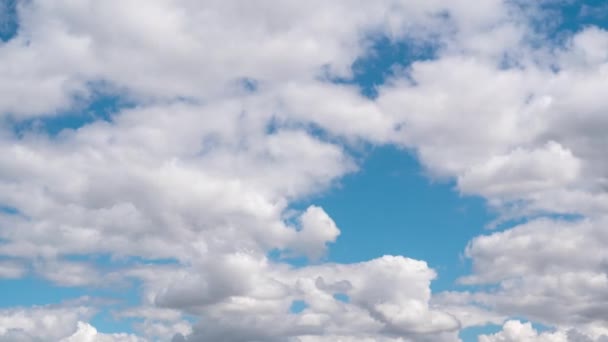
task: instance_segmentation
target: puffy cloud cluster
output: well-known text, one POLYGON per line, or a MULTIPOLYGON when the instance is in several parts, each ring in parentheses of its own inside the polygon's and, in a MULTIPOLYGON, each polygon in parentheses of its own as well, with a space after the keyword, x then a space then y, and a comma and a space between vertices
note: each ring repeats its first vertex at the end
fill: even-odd
MULTIPOLYGON (((0 203, 9 210, 0 213, 0 253, 9 260, 2 266, 3 277, 16 277, 32 272, 60 286, 123 286, 133 281, 143 282, 142 307, 129 315, 145 319, 138 327, 146 336, 164 339, 176 333, 188 336, 191 330, 179 314, 155 318, 155 307, 195 315, 200 321, 188 339, 251 339, 313 338, 332 334, 346 338, 457 339, 458 320, 429 306, 429 283, 435 274, 423 263, 399 257, 389 257, 353 265, 324 264, 294 269, 266 255, 276 249, 283 256, 302 256, 318 261, 341 231, 323 209, 314 205, 298 213, 290 209, 291 202, 324 191, 345 174, 357 169, 345 146, 363 140, 386 141, 386 134, 393 130, 391 118, 384 115, 372 101, 361 96, 356 87, 328 82, 328 78, 351 77, 350 65, 370 46, 373 36, 424 39, 443 33, 437 23, 450 19, 470 25, 486 25, 486 14, 466 12, 467 0, 444 5, 440 2, 262 2, 250 5, 240 2, 159 1, 53 2, 34 1, 18 3, 19 34, 0 46, 1 114, 4 119, 0 139, 0 203), (69 110, 82 111, 97 95, 118 94, 129 105, 105 120, 81 114, 84 125, 52 135, 45 132, 53 117, 69 110), (380 292, 373 277, 384 277, 395 288, 380 292), (301 313, 289 313, 293 300, 305 300, 307 308, 301 313), (347 304, 334 298, 331 288, 337 287, 349 297, 347 304), (94 255, 111 255, 110 267, 98 264, 94 255), (310 130, 316 125, 333 136, 329 140, 310 130), (167 265, 144 266, 150 260, 169 260, 167 265), (458 14, 446 19, 442 14, 448 10, 458 14)), ((101 339, 92 327, 82 322, 71 339, 101 339)), ((499 0, 484 5, 490 14, 501 16, 499 0)))
POLYGON ((145 340, 134 335, 121 333, 115 334, 106 334, 100 333, 91 325, 82 321, 90 318, 95 311, 92 307, 76 303, 65 303, 60 305, 34 307, 28 308, 13 308, 0 310, 0 341, 13 342, 49 341, 49 340, 65 342, 144 342, 145 340))
POLYGON ((531 322, 523 323, 519 321, 512 320, 505 322, 501 331, 491 335, 481 335, 479 338, 479 342, 591 342, 595 341, 600 342, 608 340, 608 337, 604 336, 595 339, 575 330, 548 332, 539 332, 533 328, 531 322))
MULTIPOLYGON (((469 294, 468 301, 477 303, 507 315, 524 315, 528 318, 547 324, 568 328, 577 328, 595 335, 608 334, 606 312, 608 289, 607 263, 608 257, 605 250, 608 235, 605 229, 605 220, 589 220, 568 222, 543 219, 530 222, 505 231, 478 237, 471 241, 466 251, 466 255, 473 260, 474 274, 460 280, 468 284, 499 284, 498 288, 488 293, 481 292, 469 294)), ((455 300, 451 297, 447 302, 455 300)))
POLYGON ((277 269, 276 264, 246 265, 250 272, 241 276, 250 278, 254 275, 262 279, 241 279, 238 283, 243 287, 227 289, 223 295, 228 299, 211 303, 205 293, 206 279, 220 277, 187 276, 166 287, 155 297, 157 304, 177 308, 206 317, 186 340, 191 341, 302 341, 341 336, 346 340, 361 340, 379 338, 393 338, 404 341, 459 341, 456 334, 460 324, 453 316, 429 307, 430 293, 429 284, 436 274, 423 262, 399 257, 385 257, 357 264, 326 264, 295 269, 277 269), (301 310, 293 311, 293 302, 301 302, 301 310))
POLYGON ((422 161, 436 176, 455 178, 459 190, 466 194, 482 195, 498 206, 507 206, 524 200, 527 205, 516 214, 545 211, 598 215, 605 211, 605 196, 601 190, 605 187, 606 161, 598 154, 606 140, 597 128, 606 126, 604 110, 608 104, 600 92, 607 68, 608 58, 587 58, 593 49, 587 40, 593 41, 593 46, 601 46, 608 35, 605 31, 590 27, 572 38, 568 46, 551 47, 552 51, 520 47, 530 55, 517 59, 521 66, 509 68, 500 67, 500 60, 475 56, 451 55, 435 60, 415 63, 408 72, 411 81, 400 81, 382 88, 378 101, 386 112, 392 113, 401 126, 401 134, 397 141, 416 149, 422 161))
MULTIPOLYGON (((490 285, 493 290, 467 293, 447 293, 436 300, 463 321, 496 322, 495 318, 479 320, 474 311, 490 309, 493 315, 525 317, 562 329, 578 329, 594 339, 606 333, 607 317, 604 311, 608 290, 605 246, 607 207, 606 186, 607 164, 604 156, 607 102, 601 91, 608 68, 608 57, 605 53, 607 31, 589 26, 573 35, 562 45, 549 44, 534 48, 524 43, 517 51, 519 55, 510 60, 472 51, 468 54, 454 53, 448 49, 442 58, 414 63, 402 77, 381 87, 377 101, 383 110, 399 119, 401 135, 394 140, 416 150, 422 162, 435 177, 454 179, 458 190, 464 194, 481 195, 498 210, 501 217, 489 227, 504 223, 512 225, 509 229, 472 239, 464 255, 473 262, 473 274, 462 278, 463 283, 471 285, 490 285)), ((516 336, 513 340, 526 340, 516 336)))
POLYGON ((61 342, 144 342, 145 340, 141 338, 131 334, 120 333, 114 334, 107 334, 99 333, 94 327, 87 323, 82 322, 78 322, 78 327, 76 332, 68 337, 61 340, 61 342))
POLYGON ((539 334, 532 326, 530 323, 523 323, 519 321, 507 321, 503 326, 501 331, 491 335, 481 335, 479 338, 479 342, 525 342, 543 341, 546 342, 568 342, 567 335, 563 332, 544 332, 539 334))
MULTIPOLYGON (((608 32, 591 26, 572 35, 565 43, 537 43, 543 37, 528 21, 543 15, 540 8, 520 6, 511 1, 253 1, 57 1, 19 1, 17 35, 0 44, 0 213, 0 278, 17 278, 33 273, 61 286, 128 286, 141 283, 141 305, 116 314, 122 318, 142 318, 136 327, 146 338, 179 341, 458 341, 458 329, 522 315, 594 338, 604 333, 608 287, 606 275, 607 160, 605 156, 608 98, 603 94, 608 72, 608 32), (432 177, 454 179, 460 193, 482 196, 501 213, 501 220, 551 214, 575 214, 586 218, 580 221, 538 220, 472 240, 465 251, 475 268, 462 282, 470 284, 499 284, 496 292, 447 293, 433 301, 429 286, 436 273, 423 262, 392 255, 351 265, 322 262, 328 245, 337 239, 341 231, 321 206, 294 210, 291 204, 328 190, 346 174, 357 171, 357 160, 349 153, 361 143, 390 144, 413 150, 432 177), (395 71, 373 99, 362 96, 356 86, 334 81, 351 79, 353 62, 369 53, 376 37, 432 45, 436 56, 395 71), (104 119, 86 109, 95 98, 117 94, 120 108, 104 119), (50 134, 54 120, 77 111, 76 127, 50 134), (305 256, 311 263, 298 268, 285 264, 283 257, 305 256), (103 266, 94 258, 108 255, 110 260, 103 266), (292 309, 294 301, 305 307, 297 313, 292 309), (192 328, 186 316, 197 319, 192 328)), ((11 339, 34 340, 40 337, 69 341, 139 341, 134 335, 101 334, 86 322, 91 313, 50 313, 70 322, 56 324, 32 311, 17 323, 0 324, 11 339)), ((500 333, 481 337, 481 341, 551 341, 574 336, 574 332, 537 333, 528 325, 508 321, 500 333)), ((5 317, 21 317, 16 310, 5 317)))

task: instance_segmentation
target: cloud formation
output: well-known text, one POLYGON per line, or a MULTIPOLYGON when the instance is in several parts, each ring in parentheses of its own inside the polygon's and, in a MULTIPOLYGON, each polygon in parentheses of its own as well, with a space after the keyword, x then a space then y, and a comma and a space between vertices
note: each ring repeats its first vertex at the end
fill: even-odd
POLYGON ((138 318, 139 334, 102 334, 88 323, 94 309, 45 307, 6 309, 0 336, 15 340, 112 341, 170 340, 189 341, 457 341, 460 328, 503 321, 508 316, 523 316, 557 328, 555 332, 539 333, 526 324, 509 320, 500 333, 480 337, 480 341, 560 341, 603 338, 606 324, 607 275, 606 235, 608 161, 605 157, 608 99, 603 93, 608 69, 608 32, 592 25, 573 33, 560 43, 546 38, 532 22, 546 15, 541 6, 524 6, 516 1, 256 1, 61 1, 18 1, 18 33, 0 44, 0 224, 0 278, 40 277, 59 286, 107 288, 138 286, 141 302, 116 314, 124 318, 138 318), (329 263, 323 258, 342 231, 323 208, 314 204, 299 209, 294 204, 331 190, 344 176, 359 170, 356 152, 364 145, 392 145, 414 152, 431 178, 452 180, 463 195, 481 196, 500 214, 496 226, 517 218, 530 221, 472 239, 464 254, 473 264, 473 273, 462 278, 464 284, 498 286, 496 291, 449 292, 433 297, 429 284, 437 275, 425 262, 391 255, 352 264, 329 263), (433 56, 393 70, 374 98, 365 97, 352 81, 354 62, 371 54, 376 38, 433 47, 433 56), (118 97, 115 110, 104 114, 95 113, 92 103, 110 96, 118 97), (78 112, 74 121, 52 133, 56 120, 78 112), (306 265, 297 268, 286 261, 293 256, 307 259, 306 265), (557 219, 557 215, 574 216, 580 220, 557 219), (295 313, 294 301, 305 307, 295 313))
POLYGON ((479 338, 479 342, 509 342, 513 341, 522 342, 589 342, 596 341, 600 342, 608 340, 608 337, 604 336, 594 339, 586 335, 575 330, 550 332, 539 332, 531 326, 531 322, 523 323, 519 321, 511 320, 506 322, 505 323, 501 331, 491 335, 481 335, 479 338))

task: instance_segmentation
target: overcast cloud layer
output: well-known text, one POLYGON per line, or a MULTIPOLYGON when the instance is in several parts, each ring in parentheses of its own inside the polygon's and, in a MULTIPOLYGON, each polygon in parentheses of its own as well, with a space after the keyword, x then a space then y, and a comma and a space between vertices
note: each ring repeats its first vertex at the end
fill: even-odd
POLYGON ((75 298, 53 306, 20 307, 0 309, 0 341, 114 342, 119 341, 243 341, 458 341, 461 329, 493 323, 503 326, 500 332, 478 336, 480 342, 608 341, 608 134, 608 32, 593 25, 552 38, 545 29, 554 18, 542 5, 559 0, 524 4, 507 0, 249 1, 28 0, 16 2, 16 19, 10 12, 11 0, 0 6, 0 28, 7 33, 17 24, 16 32, 0 42, 0 280, 34 276, 65 287, 136 289, 139 303, 113 312, 117 318, 135 320, 135 333, 101 334, 89 321, 105 304, 103 298, 75 298), (415 153, 430 179, 453 182, 461 195, 482 197, 499 215, 488 231, 461 247, 473 270, 458 281, 471 290, 431 293, 430 284, 438 275, 425 261, 389 255, 354 264, 329 263, 323 258, 344 227, 338 227, 322 207, 315 205, 299 210, 293 204, 333 189, 344 175, 358 172, 361 162, 357 152, 368 146, 391 145, 415 153), (381 37, 429 50, 429 58, 399 67, 376 90, 377 96, 365 97, 352 79, 354 62, 373 53, 373 43, 381 37), (95 113, 89 105, 98 98, 116 98, 116 112, 106 115, 95 113), (306 257, 307 265, 295 267, 286 258, 306 257), (56 129, 67 112, 76 124, 56 129), (536 330, 527 320, 543 324, 549 331, 536 330), (305 303, 303 310, 292 310, 293 302, 305 303))

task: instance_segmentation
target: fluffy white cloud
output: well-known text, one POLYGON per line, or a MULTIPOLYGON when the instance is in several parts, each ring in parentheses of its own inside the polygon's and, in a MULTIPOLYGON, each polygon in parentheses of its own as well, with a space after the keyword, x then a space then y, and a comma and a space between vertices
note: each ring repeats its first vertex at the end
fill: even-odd
MULTIPOLYGON (((168 292, 159 292, 160 305, 185 308, 188 312, 201 314, 202 320, 186 341, 285 341, 306 341, 326 338, 330 336, 347 341, 373 339, 392 341, 457 341, 458 320, 452 316, 429 306, 430 295, 429 284, 436 274, 423 262, 399 257, 386 256, 363 263, 345 265, 337 264, 326 264, 293 269, 278 268, 272 264, 247 266, 249 279, 254 275, 257 279, 236 281, 235 284, 250 284, 248 288, 234 289, 230 296, 226 295, 224 300, 214 303, 193 300, 194 296, 184 289, 168 288, 172 292, 190 298, 189 302, 168 296, 168 292), (294 301, 302 301, 304 308, 299 312, 292 312, 290 308, 294 301), (336 295, 346 296, 346 300, 340 300, 336 295)), ((205 289, 205 277, 187 280, 190 289, 205 289)))
MULTIPOLYGON (((257 1, 78 1, 20 1, 18 35, 0 46, 0 205, 14 210, 0 212, 0 254, 10 260, 0 262, 0 277, 15 278, 31 271, 61 286, 104 286, 142 281, 142 308, 121 314, 125 317, 144 317, 139 329, 148 337, 194 340, 268 341, 329 339, 351 341, 457 341, 457 329, 522 314, 553 324, 576 324, 591 332, 606 321, 605 225, 608 161, 605 156, 608 98, 603 94, 608 68, 608 32, 592 27, 577 33, 563 45, 536 46, 537 37, 526 21, 538 8, 525 10, 503 0, 481 1, 257 1), (483 196, 507 218, 550 213, 576 213, 590 218, 578 223, 540 221, 472 240, 465 253, 474 262, 474 273, 465 280, 473 284, 499 283, 497 293, 464 294, 465 300, 432 302, 429 284, 436 274, 422 262, 390 256, 350 265, 321 264, 296 268, 283 264, 280 257, 297 255, 321 261, 328 245, 339 237, 340 230, 325 211, 316 205, 295 213, 290 204, 325 191, 358 166, 348 151, 361 143, 394 144, 414 150, 431 176, 455 179, 459 192, 483 196), (330 82, 330 78, 350 78, 353 61, 367 54, 375 36, 429 43, 438 49, 434 58, 400 70, 380 89, 377 100, 363 97, 355 86, 330 82), (81 112, 97 94, 117 94, 134 107, 117 111, 108 121, 98 120, 54 136, 44 133, 45 121, 35 121, 70 110, 81 112), (110 255, 109 265, 102 269, 94 260, 74 261, 72 256, 110 255), (307 303, 301 313, 289 312, 294 300, 307 303), (193 329, 181 314, 197 316, 200 321, 193 329), (279 260, 269 260, 267 253, 279 250, 279 260), (150 260, 168 261, 163 265, 143 265, 150 260), (348 302, 335 299, 336 292, 348 296, 348 302)), ((134 336, 101 334, 74 314, 65 329, 45 335, 58 339, 72 335, 71 341, 137 340, 134 336)), ((526 336, 545 336, 511 322, 504 331, 518 329, 526 336)), ((32 328, 12 324, 10 334, 32 334, 32 328)), ((489 337, 498 341, 510 333, 489 337)))
POLYGON ((458 188, 462 193, 482 195, 500 211, 500 222, 515 218, 561 213, 587 216, 585 220, 573 223, 549 220, 539 220, 501 232, 472 239, 465 253, 473 262, 473 275, 463 278, 464 283, 498 285, 497 290, 476 292, 455 303, 440 297, 437 302, 464 322, 473 321, 479 324, 490 321, 476 316, 475 311, 489 309, 499 316, 522 316, 551 325, 580 328, 594 336, 605 333, 605 314, 601 308, 605 305, 606 293, 605 216, 607 212, 605 187, 607 174, 606 157, 600 156, 606 137, 598 132, 607 127, 604 113, 608 107, 605 96, 598 93, 605 76, 608 59, 593 48, 602 45, 608 34, 600 29, 588 28, 573 36, 565 46, 558 47, 548 54, 544 47, 534 51, 520 45, 517 67, 504 67, 501 59, 478 56, 447 55, 437 60, 415 63, 408 72, 408 81, 398 80, 382 88, 378 101, 382 108, 400 120, 402 135, 395 141, 415 149, 428 170, 437 176, 456 179, 458 188))
POLYGON ((580 41, 590 41, 601 46, 608 35, 605 31, 590 27, 573 36, 572 43, 562 47, 549 45, 534 49, 520 41, 518 48, 524 54, 517 58, 517 67, 504 67, 502 59, 487 55, 461 54, 447 49, 439 59, 414 63, 409 69, 381 88, 378 103, 381 109, 399 123, 399 134, 391 136, 393 141, 415 149, 424 165, 437 177, 455 178, 460 192, 483 195, 498 207, 512 206, 513 202, 524 201, 528 204, 520 209, 519 215, 543 211, 577 213, 594 216, 605 212, 605 196, 602 190, 605 186, 607 167, 605 159, 599 155, 606 138, 600 133, 607 124, 604 113, 608 105, 606 98, 599 93, 608 67, 608 59, 599 56, 590 60, 580 57, 595 53, 590 50, 592 43, 576 43, 580 41))
POLYGON ((575 330, 550 332, 552 331, 539 332, 533 328, 530 322, 525 323, 514 320, 509 320, 503 325, 502 330, 494 334, 488 335, 483 335, 479 336, 479 342, 592 342, 596 341, 598 342, 607 341, 608 337, 604 336, 593 338, 575 330))
POLYGON ((458 182, 460 189, 466 193, 480 193, 488 197, 497 196, 503 196, 508 198, 514 196, 518 198, 532 192, 541 191, 547 189, 557 189, 566 187, 572 182, 576 181, 579 176, 580 162, 574 157, 570 151, 566 150, 560 145, 554 142, 549 142, 542 148, 531 151, 526 151, 518 148, 505 155, 494 156, 482 165, 472 167, 459 177, 458 182))
POLYGON ((37 340, 41 341, 47 339, 58 340, 73 333, 79 320, 92 314, 91 308, 83 306, 78 306, 74 307, 45 307, 23 308, 5 309, 0 312, 0 338, 5 341, 15 340, 20 341, 37 340))
POLYGON ((473 260, 474 271, 473 275, 463 278, 463 282, 473 284, 500 284, 497 289, 488 293, 480 292, 471 295, 470 301, 489 306, 506 315, 524 315, 529 318, 548 324, 565 327, 575 327, 585 331, 592 331, 596 333, 606 333, 606 314, 605 310, 608 291, 607 263, 608 257, 605 250, 606 239, 605 220, 597 221, 588 220, 571 222, 541 219, 501 232, 475 238, 467 247, 466 255, 473 260))
MULTIPOLYGON (((142 282, 144 307, 170 307, 203 317, 200 326, 213 325, 215 331, 195 329, 191 339, 199 335, 257 333, 267 340, 310 335, 354 336, 353 329, 361 329, 360 338, 386 337, 455 339, 458 322, 451 316, 429 307, 429 281, 435 274, 423 264, 396 256, 354 265, 323 265, 295 270, 265 257, 271 249, 319 260, 341 231, 321 207, 312 206, 298 214, 288 209, 291 202, 324 191, 342 176, 357 169, 343 144, 356 144, 359 140, 385 142, 393 130, 393 119, 383 114, 374 102, 359 95, 356 88, 327 82, 327 77, 349 77, 354 60, 365 53, 374 36, 422 39, 444 34, 441 22, 462 26, 465 33, 503 16, 501 1, 488 1, 476 11, 469 11, 469 2, 413 2, 388 0, 380 2, 261 2, 251 5, 236 1, 187 2, 96 1, 20 2, 18 35, 0 46, 1 114, 6 117, 0 138, 0 202, 16 211, 0 213, 0 254, 32 263, 32 271, 61 286, 105 286, 135 278, 142 282), (36 116, 51 116, 68 109, 79 110, 97 93, 117 93, 137 106, 115 113, 110 122, 98 121, 51 136, 32 128, 16 134, 11 125, 36 116), (132 258, 172 260, 166 266, 146 267, 128 262, 101 270, 93 260, 73 261, 70 257, 109 254, 113 261, 132 258), (320 276, 329 288, 347 283, 351 302, 341 303, 315 286, 320 276), (288 313, 292 301, 304 296, 309 306, 302 314, 292 314, 283 326, 275 324, 288 313), (383 277, 396 288, 383 293, 369 276, 383 277), (328 139, 310 132, 309 125, 317 125, 331 135, 328 139), (229 318, 249 316, 259 311, 259 322, 229 318), (383 266, 396 273, 384 275, 383 266), (349 319, 363 323, 358 328, 349 319)), ((179 317, 168 320, 149 318, 140 327, 148 336, 165 336, 171 332, 190 333, 179 317)), ((91 327, 82 323, 75 338, 102 338, 91 327)))
POLYGON ((567 335, 563 332, 544 332, 539 334, 532 326, 530 323, 523 323, 519 321, 507 321, 504 325, 502 331, 491 335, 481 335, 479 338, 479 342, 534 342, 568 342, 567 335))
POLYGON ((387 0, 370 3, 366 1, 307 2, 285 1, 278 4, 269 0, 246 5, 239 1, 185 1, 178 4, 168 1, 160 1, 150 4, 138 0, 97 2, 93 1, 74 2, 61 0, 51 3, 40 1, 20 3, 20 35, 2 46, 2 63, 3 93, 7 94, 0 104, 0 111, 22 116, 54 113, 56 109, 70 106, 74 97, 87 97, 90 92, 88 82, 101 81, 124 90, 139 99, 170 99, 181 98, 208 99, 224 95, 231 84, 245 77, 259 80, 272 86, 320 76, 323 67, 338 75, 348 75, 353 61, 363 53, 370 35, 383 34, 396 38, 411 36, 419 38, 435 36, 451 25, 462 26, 465 33, 504 16, 502 0, 487 1, 475 11, 471 11, 470 1, 407 1, 387 0), (440 14, 447 12, 453 14, 448 18, 440 14), (447 21, 455 21, 446 25, 438 25, 447 21), (33 96, 37 101, 26 101, 33 96))
POLYGON ((87 323, 83 322, 78 322, 77 329, 75 333, 70 336, 63 339, 59 342, 144 342, 145 340, 134 335, 130 334, 123 333, 107 334, 99 333, 94 327, 87 323))
POLYGON ((124 333, 110 334, 101 334, 91 325, 82 321, 91 317, 95 311, 92 307, 70 302, 58 305, 32 307, 30 308, 17 308, 0 310, 0 341, 13 342, 57 341, 66 342, 144 342, 145 340, 134 335, 124 333))

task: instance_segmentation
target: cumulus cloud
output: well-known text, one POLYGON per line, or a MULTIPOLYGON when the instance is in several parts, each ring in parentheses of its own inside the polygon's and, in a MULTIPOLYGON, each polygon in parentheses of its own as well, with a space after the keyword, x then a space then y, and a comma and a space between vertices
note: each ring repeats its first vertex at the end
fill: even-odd
POLYGON ((99 333, 94 327, 87 323, 82 322, 78 322, 78 327, 76 332, 72 335, 68 337, 61 340, 60 342, 144 342, 145 340, 138 337, 134 335, 122 333, 108 334, 99 333))
MULTIPOLYGON (((604 254, 606 202, 606 158, 600 155, 606 140, 596 128, 606 127, 604 112, 608 105, 598 92, 608 60, 593 47, 602 45, 607 36, 605 31, 592 27, 577 32, 562 46, 548 46, 532 49, 520 46, 516 67, 505 67, 503 60, 487 55, 477 56, 447 55, 436 60, 414 63, 408 72, 408 81, 397 80, 381 88, 378 103, 402 122, 402 136, 395 138, 397 142, 415 149, 423 163, 435 177, 455 179, 461 193, 482 195, 502 216, 497 223, 523 218, 532 222, 514 226, 504 231, 472 239, 464 254, 474 263, 472 275, 461 278, 462 283, 497 286, 495 290, 459 294, 465 299, 454 302, 440 296, 438 301, 463 321, 472 320, 480 324, 489 320, 475 318, 476 310, 489 310, 499 317, 521 316, 562 328, 577 328, 593 336, 604 335, 606 323, 602 309, 606 296, 606 258, 604 254), (558 215, 583 219, 573 222, 547 219, 533 220, 537 216, 558 215)), ((459 296, 451 292, 447 297, 459 296)))
POLYGON ((526 211, 578 212, 587 215, 596 215, 605 210, 602 190, 605 182, 606 160, 597 154, 606 141, 596 128, 606 126, 604 110, 608 104, 599 92, 608 60, 600 56, 586 61, 586 54, 592 54, 591 44, 575 43, 588 40, 600 45, 607 35, 605 31, 594 28, 587 28, 572 37, 573 44, 562 46, 547 45, 536 48, 520 43, 518 50, 524 54, 516 59, 520 66, 504 68, 502 59, 486 55, 462 54, 447 50, 442 58, 414 63, 406 72, 406 78, 400 75, 380 89, 378 104, 400 124, 400 134, 393 136, 393 140, 416 150, 422 162, 435 177, 456 179, 459 190, 465 193, 482 195, 498 207, 508 207, 515 201, 527 201, 526 211))
POLYGON ((508 321, 503 326, 502 331, 491 335, 481 335, 479 338, 479 342, 499 342, 522 341, 531 342, 535 341, 554 342, 568 342, 567 335, 563 332, 547 332, 539 333, 534 329, 530 323, 523 323, 519 321, 508 321))
POLYGON ((94 327, 83 321, 93 316, 94 310, 91 306, 81 304, 77 302, 67 302, 59 305, 24 308, 13 308, 0 310, 0 341, 12 342, 21 341, 25 342, 46 341, 51 340, 65 342, 144 342, 145 340, 133 335, 124 333, 108 334, 99 333, 94 327))
MULTIPOLYGON (((103 2, 31 2, 19 3, 19 28, 17 35, 0 46, 4 96, 0 103, 0 112, 4 119, 1 140, 0 203, 16 209, 16 213, 0 213, 0 254, 32 264, 32 272, 62 286, 107 286, 115 281, 143 281, 143 306, 168 308, 200 317, 200 327, 213 326, 215 330, 195 329, 189 338, 234 334, 235 340, 251 333, 267 340, 329 333, 354 337, 348 316, 362 322, 361 339, 388 336, 455 339, 458 322, 452 316, 429 307, 429 283, 434 274, 425 264, 391 256, 359 265, 323 265, 295 270, 265 255, 272 250, 319 259, 341 231, 323 209, 313 205, 299 213, 291 214, 291 202, 324 191, 357 166, 345 147, 361 140, 384 142, 393 129, 393 120, 381 112, 374 102, 360 95, 356 87, 329 83, 327 78, 350 78, 352 62, 365 53, 374 35, 424 40, 442 32, 441 26, 431 24, 453 19, 474 28, 502 15, 500 1, 484 3, 485 14, 467 12, 468 1, 415 3, 395 1, 375 2, 296 2, 245 4, 238 2, 181 3, 103 2), (56 135, 46 134, 44 117, 59 115, 66 110, 81 110, 94 96, 117 93, 134 106, 74 129, 64 129, 56 135), (374 274, 409 289, 407 293, 374 289, 368 277, 374 274), (276 326, 278 318, 287 315, 292 301, 305 297, 309 310, 276 326), (93 261, 73 261, 72 256, 111 255, 112 269, 103 269, 93 261), (350 303, 339 302, 326 292, 336 284, 348 284, 350 303), (170 260, 166 266, 144 267, 132 262, 118 263, 118 260, 170 260), (330 133, 329 139, 311 131, 315 125, 330 133), (247 317, 260 310, 258 321, 230 317, 247 317), (316 289, 317 278, 326 280, 325 290, 316 289), (383 275, 382 267, 394 268, 395 275, 383 275), (25 130, 16 133, 13 124, 25 123, 25 130), (454 17, 440 15, 453 10, 454 17)), ((139 328, 149 336, 191 333, 180 318, 158 319, 150 316, 139 328)), ((83 322, 74 338, 99 339, 101 335, 83 322)))
POLYGON ((530 322, 523 323, 522 321, 510 320, 503 325, 502 330, 494 334, 488 335, 481 335, 479 338, 479 342, 549 342, 591 342, 595 341, 600 342, 608 340, 607 336, 601 336, 596 339, 575 330, 550 332, 552 331, 539 332, 533 328, 530 322))
POLYGON ((331 242, 335 242, 340 232, 333 220, 327 214, 321 207, 311 206, 299 217, 300 225, 300 229, 296 235, 294 242, 292 244, 296 250, 300 250, 306 255, 314 259, 321 257, 324 253, 326 248, 326 243, 331 242))
POLYGON ((473 293, 465 302, 475 302, 505 315, 521 315, 546 324, 563 327, 572 327, 597 334, 606 333, 606 313, 604 309, 608 292, 607 263, 608 258, 604 247, 606 242, 605 221, 588 220, 569 222, 545 219, 539 219, 505 231, 478 237, 471 241, 465 253, 473 262, 473 275, 462 278, 462 282, 470 284, 499 284, 495 291, 473 293))
MULTIPOLYGON (((298 341, 323 340, 333 336, 339 340, 354 341, 376 339, 390 341, 458 341, 457 333, 460 323, 453 316, 429 306, 430 295, 429 284, 436 274, 423 262, 399 257, 386 256, 366 262, 346 265, 338 264, 326 264, 286 270, 274 269, 272 264, 265 265, 266 269, 262 271, 251 270, 261 277, 248 289, 244 289, 238 294, 212 305, 201 303, 164 302, 164 305, 187 307, 190 312, 199 312, 205 318, 194 329, 193 333, 186 337, 186 341, 298 341), (289 307, 297 300, 305 302, 305 308, 300 312, 292 312, 289 307), (337 293, 347 297, 347 301, 336 299, 337 293)), ((201 288, 203 283, 199 280, 199 285, 192 288, 201 288)))
POLYGON ((578 179, 579 175, 580 163, 571 153, 555 142, 548 142, 544 147, 533 151, 528 151, 517 149, 505 155, 495 156, 482 165, 474 166, 458 179, 458 183, 461 190, 466 193, 480 193, 489 197, 494 196, 501 196, 510 197, 514 195, 518 197, 524 196, 528 193, 540 191, 546 189, 557 189, 567 187, 569 183, 578 179))
MULTIPOLYGON (((0 206, 16 209, 0 215, 0 277, 19 278, 31 272, 61 286, 104 286, 137 282, 142 290, 140 308, 124 310, 119 316, 144 319, 137 327, 144 336, 166 340, 261 341, 457 341, 460 327, 502 321, 508 315, 522 315, 560 326, 574 326, 595 339, 605 323, 606 280, 605 226, 608 161, 605 156, 608 99, 604 94, 608 63, 608 32, 591 26, 575 33, 563 43, 540 43, 529 17, 543 15, 540 8, 500 0, 414 1, 194 1, 58 1, 19 1, 18 8, 19 31, 0 47, 0 206), (329 190, 346 174, 357 171, 358 163, 351 151, 368 144, 391 144, 414 151, 431 177, 452 179, 461 193, 482 196, 506 219, 570 213, 586 218, 577 222, 541 220, 473 239, 464 252, 474 265, 464 284, 498 284, 498 291, 450 294, 433 302, 429 286, 436 273, 423 262, 393 255, 349 265, 322 262, 328 247, 340 236, 340 229, 324 209, 314 204, 295 212, 291 205, 329 190), (437 50, 432 58, 395 71, 373 100, 362 95, 355 85, 331 80, 350 80, 354 61, 369 54, 376 37, 427 43, 437 50), (83 112, 98 96, 116 95, 126 104, 103 119, 83 112), (83 123, 51 135, 49 119, 71 111, 79 113, 83 123), (283 262, 282 256, 304 256, 316 263, 296 268, 283 262), (107 266, 95 263, 94 255, 110 255, 107 266), (306 303, 301 313, 289 311, 295 300, 306 303), (185 314, 199 321, 192 328, 185 314), (269 258, 270 251, 278 251, 280 258, 269 258)), ((66 314, 64 327, 38 329, 38 308, 30 319, 6 322, 4 333, 35 340, 39 335, 69 341, 139 341, 137 336, 99 333, 78 314, 66 314)), ((575 333, 537 333, 528 325, 510 321, 499 334, 482 337, 489 341, 570 337, 575 333)), ((6 312, 6 317, 20 317, 19 311, 6 312)))

